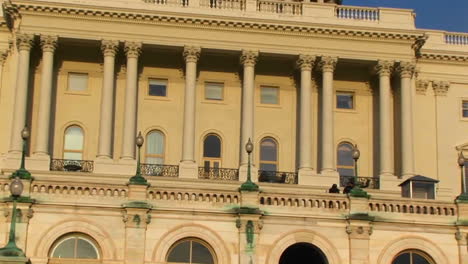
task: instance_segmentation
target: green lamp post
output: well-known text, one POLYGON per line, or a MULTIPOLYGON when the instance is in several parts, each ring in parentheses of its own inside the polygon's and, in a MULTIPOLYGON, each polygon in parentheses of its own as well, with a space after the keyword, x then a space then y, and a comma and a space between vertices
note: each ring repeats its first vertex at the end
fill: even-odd
POLYGON ((21 132, 21 136, 23 140, 21 163, 21 164, 19 169, 12 173, 12 178, 19 177, 17 178, 24 179, 31 179, 31 173, 25 169, 25 155, 26 151, 27 141, 30 135, 29 131, 26 126, 21 132))
POLYGON ((457 198, 458 201, 468 202, 468 194, 466 188, 466 181, 464 173, 465 168, 464 168, 466 160, 464 156, 462 151, 459 152, 458 160, 458 164, 460 168, 461 184, 461 193, 457 198))
POLYGON ((138 148, 137 159, 137 167, 135 176, 131 177, 129 181, 129 184, 142 185, 148 185, 147 180, 142 176, 141 171, 141 165, 140 160, 141 152, 141 148, 144 142, 144 140, 141 134, 141 132, 140 131, 136 139, 136 144, 138 148))
POLYGON ((0 248, 0 256, 5 257, 25 257, 24 253, 21 249, 17 247, 16 242, 16 220, 17 216, 16 201, 21 195, 24 186, 19 177, 15 177, 10 184, 9 190, 10 188, 11 197, 13 201, 13 208, 11 218, 11 222, 8 241, 5 247, 0 248))
POLYGON ((354 185, 353 189, 349 192, 350 196, 357 197, 364 197, 366 198, 370 196, 368 195, 363 189, 362 190, 358 181, 358 160, 360 157, 360 151, 358 148, 357 144, 356 144, 353 149, 352 153, 352 157, 354 161, 355 168, 354 185))
POLYGON ((253 145, 250 138, 249 139, 245 147, 245 149, 248 154, 248 163, 247 174, 247 178, 246 182, 243 183, 240 188, 240 191, 257 191, 259 190, 259 186, 253 182, 252 183, 251 176, 251 154, 253 150, 253 145))

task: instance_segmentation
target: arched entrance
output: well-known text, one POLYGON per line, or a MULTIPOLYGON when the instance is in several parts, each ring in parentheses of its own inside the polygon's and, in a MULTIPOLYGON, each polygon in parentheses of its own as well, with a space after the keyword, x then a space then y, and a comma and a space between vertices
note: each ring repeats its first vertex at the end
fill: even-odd
POLYGON ((279 264, 328 264, 328 261, 323 252, 317 247, 309 243, 297 243, 288 247, 282 254, 280 259, 279 264))

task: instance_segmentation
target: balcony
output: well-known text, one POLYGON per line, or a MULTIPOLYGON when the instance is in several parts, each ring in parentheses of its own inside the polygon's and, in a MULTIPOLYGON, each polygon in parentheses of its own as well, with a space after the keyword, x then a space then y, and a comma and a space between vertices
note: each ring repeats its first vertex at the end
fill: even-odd
POLYGON ((238 169, 223 168, 207 167, 199 167, 198 172, 198 178, 201 179, 219 180, 228 181, 238 181, 239 179, 238 173, 238 169))
MULTIPOLYGON (((362 188, 376 189, 380 189, 380 179, 375 177, 357 177, 359 185, 362 188)), ((354 181, 355 176, 340 176, 340 187, 345 187, 348 182, 350 181, 354 181)))
POLYGON ((142 163, 140 169, 141 167, 141 171, 142 175, 149 176, 171 177, 178 177, 179 170, 179 166, 177 165, 170 165, 152 164, 148 164, 142 163))
POLYGON ((259 170, 258 172, 259 178, 259 182, 277 183, 290 184, 297 184, 298 182, 298 174, 295 172, 289 172, 273 171, 269 171, 259 170))
POLYGON ((90 160, 80 160, 60 159, 51 159, 50 168, 51 171, 59 171, 80 172, 85 172, 89 173, 93 172, 94 166, 94 162, 90 160))

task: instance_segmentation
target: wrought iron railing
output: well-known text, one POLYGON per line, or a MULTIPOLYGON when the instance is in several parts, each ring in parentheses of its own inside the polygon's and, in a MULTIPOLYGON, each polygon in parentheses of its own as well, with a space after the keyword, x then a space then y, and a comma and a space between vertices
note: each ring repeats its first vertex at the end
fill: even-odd
POLYGON ((204 167, 199 167, 198 174, 200 179, 222 180, 231 181, 238 181, 239 179, 238 173, 238 169, 221 168, 209 167, 210 168, 204 167))
MULTIPOLYGON (((379 189, 380 187, 380 179, 375 177, 357 177, 357 180, 361 188, 379 189)), ((348 182, 353 182, 354 184, 355 178, 356 177, 352 176, 340 176, 340 186, 342 187, 346 186, 348 182)))
POLYGON ((94 162, 91 160, 80 160, 60 159, 51 159, 50 168, 51 171, 63 171, 84 172, 92 172, 94 168, 94 162))
POLYGON ((179 166, 177 165, 170 165, 152 164, 148 164, 142 163, 140 169, 141 167, 141 171, 142 175, 151 176, 173 177, 178 177, 179 170, 179 166))
POLYGON ((298 182, 298 174, 295 172, 289 172, 273 171, 269 171, 259 170, 258 172, 259 178, 259 182, 281 183, 292 184, 297 184, 298 182))

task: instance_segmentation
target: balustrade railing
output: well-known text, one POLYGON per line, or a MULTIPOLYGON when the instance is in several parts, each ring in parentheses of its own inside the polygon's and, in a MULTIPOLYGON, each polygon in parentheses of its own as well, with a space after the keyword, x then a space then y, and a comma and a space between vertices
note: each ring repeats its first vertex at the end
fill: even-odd
POLYGON ((141 172, 143 175, 150 176, 174 177, 178 177, 179 170, 179 166, 175 165, 171 165, 151 164, 146 164, 142 163, 140 169, 141 167, 141 172))
POLYGON ((447 44, 456 45, 468 45, 468 34, 462 34, 450 33, 446 33, 445 36, 445 41, 447 44))
POLYGON ((245 0, 200 0, 200 5, 201 7, 210 8, 220 9, 233 10, 245 10, 245 0))
MULTIPOLYGON (((361 188, 379 189, 380 187, 380 179, 375 177, 357 177, 358 182, 361 188)), ((340 176, 340 186, 343 187, 349 182, 353 182, 355 181, 355 177, 353 176, 340 176)))
POLYGON ((144 2, 149 3, 153 3, 158 5, 162 5, 179 6, 188 6, 189 2, 189 0, 144 0, 144 2))
POLYGON ((302 3, 298 2, 290 2, 274 1, 270 1, 260 0, 258 1, 257 2, 257 10, 260 12, 264 12, 281 14, 294 15, 302 15, 303 13, 303 8, 302 3))
POLYGON ((199 167, 198 173, 199 179, 221 180, 232 181, 238 181, 239 178, 238 173, 238 169, 221 168, 209 167, 210 168, 204 167, 199 167))
POLYGON ((375 8, 367 8, 351 7, 337 6, 335 12, 336 17, 343 19, 365 20, 366 21, 378 21, 380 18, 380 13, 379 9, 375 8))
POLYGON ((259 170, 258 172, 259 178, 259 182, 281 183, 292 184, 297 184, 298 182, 298 174, 295 172, 289 172, 273 171, 269 171, 259 170))
POLYGON ((63 171, 84 172, 92 172, 94 168, 94 162, 90 160, 80 160, 60 159, 51 159, 50 168, 51 171, 63 171))

